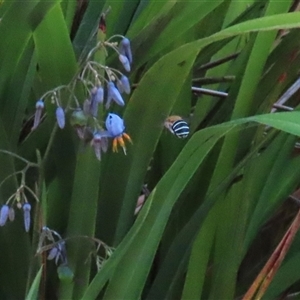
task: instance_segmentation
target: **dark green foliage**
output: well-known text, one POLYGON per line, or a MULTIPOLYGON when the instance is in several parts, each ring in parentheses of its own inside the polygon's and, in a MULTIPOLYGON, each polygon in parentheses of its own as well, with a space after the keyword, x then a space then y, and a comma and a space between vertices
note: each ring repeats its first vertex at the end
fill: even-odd
MULTIPOLYGON (((0 102, 0 203, 14 206, 16 213, 14 223, 7 219, 0 231, 1 250, 0 263, 0 298, 7 299, 182 299, 235 299, 245 293, 283 235, 296 213, 286 201, 299 188, 300 170, 299 152, 295 150, 300 134, 300 114, 297 110, 292 112, 271 113, 272 106, 297 78, 299 57, 299 38, 300 12, 289 12, 293 1, 262 1, 251 4, 239 1, 86 1, 47 1, 4 1, 0 7, 0 102), (113 103, 108 110, 100 103, 94 119, 85 111, 75 111, 91 98, 91 81, 100 79, 106 92, 107 83, 103 83, 103 77, 112 81, 101 67, 96 77, 86 68, 89 81, 77 80, 90 59, 99 66, 110 66, 125 73, 132 84, 130 95, 123 95, 124 107, 113 103), (124 120, 125 128, 119 136, 108 136, 109 146, 99 162, 95 155, 94 129, 104 133, 107 112, 117 113, 124 120), (127 73, 109 45, 104 44, 112 35, 124 35, 130 39, 133 57, 131 73, 127 73), (190 136, 180 140, 164 126, 166 117, 179 114, 190 126, 190 136), (191 93, 191 86, 210 77, 213 83, 205 87, 229 93, 226 98, 191 93), (36 100, 44 101, 46 113, 37 128, 32 131, 36 100), (17 209, 17 203, 27 206, 30 202, 31 227, 27 234, 24 229, 23 210, 17 209), (66 121, 63 129, 58 128, 55 114, 57 105, 62 108, 58 111, 66 121), (118 140, 120 152, 114 154, 110 140, 122 137, 125 145, 118 140), (266 229, 269 234, 268 245, 259 246, 266 229), (101 19, 107 30, 98 30, 101 13, 106 13, 101 19), (227 57, 221 64, 204 66, 227 57), (283 223, 275 216, 288 214, 283 223), (135 215, 138 200, 143 208, 135 215), (84 128, 82 141, 76 135, 84 128), (52 248, 52 260, 46 260, 52 248), (98 42, 101 50, 93 50, 98 42)), ((285 293, 298 291, 300 262, 297 247, 300 239, 297 235, 295 242, 265 295, 265 299, 273 299, 285 293)), ((287 103, 296 108, 299 101, 296 93, 287 103)), ((122 40, 119 36, 113 42, 122 40)))

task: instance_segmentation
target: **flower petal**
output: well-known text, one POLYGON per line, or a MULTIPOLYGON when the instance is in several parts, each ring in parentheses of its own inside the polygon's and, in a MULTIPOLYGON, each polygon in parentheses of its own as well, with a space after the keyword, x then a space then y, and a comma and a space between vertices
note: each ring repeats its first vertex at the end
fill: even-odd
POLYGON ((0 212, 0 226, 4 226, 5 225, 9 215, 9 206, 5 204, 5 205, 2 206, 0 212))
POLYGON ((128 59, 131 65, 132 63, 132 53, 129 39, 127 38, 123 38, 120 44, 120 50, 121 54, 126 55, 126 56, 128 59))
POLYGON ((47 259, 47 260, 51 260, 55 258, 56 257, 57 257, 59 251, 57 247, 53 247, 49 252, 47 259))
POLYGON ((95 97, 95 101, 98 103, 103 103, 104 95, 104 91, 102 87, 99 87, 96 92, 95 97))
POLYGON ((126 94, 130 94, 131 90, 130 83, 128 77, 124 75, 122 75, 121 80, 120 78, 122 85, 122 86, 126 94))
POLYGON ((34 123, 32 129, 33 130, 37 128, 40 122, 41 117, 43 109, 44 109, 44 102, 42 100, 38 100, 36 103, 36 110, 34 118, 34 123))
POLYGON ((124 133, 125 128, 123 119, 121 118, 117 115, 113 113, 109 113, 106 119, 105 125, 107 130, 112 137, 116 137, 122 135, 123 131, 124 133))
POLYGON ((123 66, 126 71, 129 72, 131 71, 131 68, 130 63, 128 59, 125 55, 121 54, 119 55, 119 59, 123 66))
POLYGON ((100 134, 96 133, 95 132, 93 139, 91 143, 94 148, 94 151, 96 156, 98 160, 101 160, 101 144, 102 138, 100 134))
POLYGON ((125 103, 120 93, 117 88, 116 88, 114 83, 111 81, 109 82, 108 83, 108 94, 107 103, 110 103, 111 99, 115 101, 118 105, 123 106, 125 105, 125 103))
POLYGON ((30 219, 30 215, 31 205, 29 203, 25 203, 23 206, 24 219, 24 223, 25 231, 28 232, 30 228, 30 224, 31 220, 30 219))
POLYGON ((62 130, 65 126, 65 114, 63 108, 59 106, 58 108, 57 106, 56 113, 56 117, 58 125, 62 130))
POLYGON ((122 94, 124 91, 124 89, 121 81, 119 80, 117 80, 117 87, 120 93, 122 94))

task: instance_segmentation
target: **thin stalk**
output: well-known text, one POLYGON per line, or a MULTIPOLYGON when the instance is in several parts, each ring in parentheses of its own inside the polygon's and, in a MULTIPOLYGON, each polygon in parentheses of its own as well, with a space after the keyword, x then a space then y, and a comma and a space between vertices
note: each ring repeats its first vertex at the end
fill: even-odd
POLYGON ((234 76, 228 75, 230 76, 214 77, 204 77, 196 78, 192 79, 192 82, 194 83, 203 84, 201 85, 207 84, 211 84, 227 82, 231 82, 235 80, 236 76, 234 76))
POLYGON ((220 97, 225 98, 228 96, 228 93, 214 90, 202 88, 194 87, 191 88, 193 92, 207 95, 220 97))
POLYGON ((241 52, 237 52, 223 58, 201 65, 197 70, 198 71, 206 70, 220 65, 236 58, 240 53, 241 52))

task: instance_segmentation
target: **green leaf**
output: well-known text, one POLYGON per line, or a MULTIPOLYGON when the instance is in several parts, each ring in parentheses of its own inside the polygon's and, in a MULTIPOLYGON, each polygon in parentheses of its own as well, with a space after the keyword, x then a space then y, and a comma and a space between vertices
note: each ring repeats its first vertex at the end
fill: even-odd
POLYGON ((30 300, 39 299, 39 290, 41 278, 44 266, 42 265, 39 270, 37 274, 36 275, 34 280, 26 297, 26 300, 30 300))
POLYGON ((206 272, 207 267, 214 239, 216 222, 216 214, 217 210, 212 210, 204 222, 195 239, 190 257, 189 264, 186 277, 184 289, 183 290, 182 299, 192 299, 194 298, 201 299, 206 272))

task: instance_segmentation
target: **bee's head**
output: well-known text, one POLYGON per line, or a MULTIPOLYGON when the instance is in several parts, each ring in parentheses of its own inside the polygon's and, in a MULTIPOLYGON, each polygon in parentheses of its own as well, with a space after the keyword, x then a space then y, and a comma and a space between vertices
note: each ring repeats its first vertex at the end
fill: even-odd
POLYGON ((164 122, 164 126, 168 129, 171 130, 172 125, 177 121, 180 120, 182 120, 182 117, 177 115, 174 115, 167 117, 164 122))

